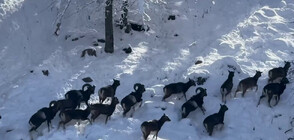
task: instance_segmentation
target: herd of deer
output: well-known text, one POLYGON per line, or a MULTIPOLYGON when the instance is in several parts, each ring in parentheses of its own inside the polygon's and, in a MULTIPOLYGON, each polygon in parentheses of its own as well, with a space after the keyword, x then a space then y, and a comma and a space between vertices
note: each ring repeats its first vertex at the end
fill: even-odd
MULTIPOLYGON (((29 123, 31 127, 30 132, 31 139, 33 139, 32 132, 36 130, 43 122, 47 121, 48 131, 50 131, 51 121, 59 111, 60 122, 58 128, 62 125, 65 130, 65 124, 73 120, 88 120, 92 124, 97 117, 101 114, 107 115, 106 116, 105 124, 113 113, 119 101, 115 95, 117 87, 120 85, 120 81, 114 79, 113 84, 100 88, 98 92, 99 99, 99 103, 93 104, 88 104, 88 101, 95 90, 95 85, 84 84, 81 90, 70 90, 65 95, 65 99, 50 102, 48 107, 42 108, 30 117, 29 123), (78 108, 83 101, 87 106, 87 108, 83 110, 78 108), (109 98, 110 104, 103 103, 109 98), (87 118, 91 113, 91 119, 87 118)), ((186 83, 181 82, 168 84, 163 89, 164 94, 162 101, 174 94, 183 93, 186 101, 182 106, 181 109, 182 118, 186 118, 190 113, 199 107, 205 116, 205 111, 203 99, 207 94, 206 89, 199 87, 196 90, 196 95, 192 96, 189 100, 187 100, 186 93, 191 86, 196 86, 195 81, 191 79, 186 83)), ((290 66, 290 62, 285 62, 285 66, 271 69, 268 73, 269 78, 268 83, 263 89, 257 105, 259 105, 261 100, 265 97, 268 97, 268 104, 272 108, 271 101, 273 97, 275 100, 275 106, 279 102, 281 94, 285 91, 286 85, 289 81, 286 77, 290 66)), ((215 126, 224 126, 224 118, 225 112, 229 109, 226 105, 226 96, 231 93, 233 86, 233 82, 234 72, 229 71, 229 75, 225 82, 221 86, 220 91, 221 91, 223 106, 221 103, 219 112, 208 116, 204 119, 203 124, 209 135, 211 136, 215 126)), ((142 105, 142 95, 145 91, 145 86, 137 82, 134 86, 134 92, 132 92, 121 100, 121 105, 123 109, 123 116, 125 117, 130 110, 133 110, 129 117, 132 117, 135 110, 135 104, 142 105)), ((143 134, 143 138, 146 140, 151 132, 155 132, 153 138, 158 136, 158 133, 165 122, 172 120, 166 115, 165 114, 158 120, 145 121, 141 125, 141 130, 143 134)), ((256 74, 252 77, 246 78, 240 81, 234 94, 235 98, 237 92, 241 91, 243 97, 248 89, 256 88, 256 92, 258 88, 257 82, 262 72, 256 70, 256 74)))

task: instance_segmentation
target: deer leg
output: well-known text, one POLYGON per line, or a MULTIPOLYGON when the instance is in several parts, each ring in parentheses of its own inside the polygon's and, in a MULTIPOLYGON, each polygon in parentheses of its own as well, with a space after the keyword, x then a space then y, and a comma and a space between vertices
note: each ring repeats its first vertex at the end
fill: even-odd
POLYGON ((257 107, 260 103, 261 99, 265 97, 265 95, 261 95, 257 105, 257 107))
POLYGON ((105 122, 106 125, 107 123, 107 121, 110 120, 110 116, 107 116, 105 122))
POLYGON ((164 97, 163 97, 162 101, 166 101, 164 100, 172 95, 171 94, 165 93, 164 97))
POLYGON ((139 106, 140 108, 142 105, 142 101, 141 99, 139 106))
POLYGON ((85 119, 88 120, 90 124, 91 126, 92 124, 92 123, 90 119, 89 118, 85 119))
POLYGON ((209 136, 211 136, 213 131, 213 127, 215 126, 209 125, 207 127, 207 131, 209 134, 209 136))
POLYGON ((224 94, 222 94, 222 102, 226 103, 224 102, 226 102, 226 98, 224 94))
POLYGON ((125 107, 125 109, 123 113, 123 117, 125 117, 127 113, 128 112, 129 112, 131 108, 129 107, 125 107))
POLYGON ((268 98, 268 103, 270 108, 271 107, 272 108, 271 104, 270 104, 272 97, 272 96, 271 94, 268 98))
POLYGON ((94 122, 96 118, 100 115, 99 113, 95 114, 97 113, 93 113, 91 116, 91 121, 94 122))
POLYGON ((186 93, 183 93, 184 95, 185 100, 187 101, 186 93))
POLYGON ((275 98, 276 102, 274 106, 276 106, 277 105, 279 101, 279 97, 277 96, 275 96, 275 98))
POLYGON ((206 109, 202 106, 200 108, 203 113, 204 116, 205 114, 206 109))
POLYGON ((134 107, 133 105, 132 110, 130 117, 133 117, 133 113, 135 112, 135 105, 134 107))
POLYGON ((158 132, 159 131, 156 131, 153 137, 153 140, 155 136, 156 139, 157 140, 158 132))
POLYGON ((237 92, 239 92, 241 88, 241 85, 239 84, 235 92, 234 97, 235 99, 236 97, 237 92))
POLYGON ((50 132, 50 125, 52 127, 51 121, 49 120, 47 120, 48 132, 50 132))
POLYGON ((243 89, 242 96, 243 98, 245 96, 246 90, 247 89, 243 89))
POLYGON ((146 132, 142 131, 144 140, 147 140, 149 133, 147 135, 146 132))

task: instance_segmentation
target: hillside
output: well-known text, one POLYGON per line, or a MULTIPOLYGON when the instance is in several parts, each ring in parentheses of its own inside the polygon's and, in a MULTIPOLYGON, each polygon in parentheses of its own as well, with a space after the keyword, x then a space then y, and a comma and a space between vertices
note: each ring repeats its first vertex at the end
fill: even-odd
MULTIPOLYGON (((59 0, 49 1, 29 0, 0 0, 0 70, 0 114, 2 118, 0 122, 0 140, 25 140, 30 138, 28 132, 30 128, 28 121, 37 110, 48 105, 50 101, 64 98, 64 94, 71 89, 80 89, 84 83, 81 79, 89 76, 94 80, 91 84, 96 85, 95 93, 91 98, 90 103, 98 102, 98 89, 112 83, 113 79, 119 79, 121 84, 117 89, 116 96, 120 100, 128 94, 133 91, 133 85, 138 82, 145 85, 146 91, 143 95, 143 106, 136 110, 133 117, 122 118, 122 107, 118 105, 113 115, 106 125, 104 124, 105 116, 101 116, 91 125, 85 121, 78 125, 73 121, 66 126, 66 131, 56 129, 60 120, 58 114, 52 122, 54 129, 48 133, 45 123, 38 129, 43 135, 33 134, 37 140, 54 140, 58 139, 85 140, 99 139, 104 140, 134 140, 143 139, 140 126, 143 121, 159 119, 164 113, 170 117, 171 122, 165 123, 158 135, 158 140, 237 140, 280 140, 294 137, 294 131, 284 132, 294 127, 291 123, 294 117, 293 102, 293 65, 290 69, 288 77, 290 81, 278 105, 269 109, 265 98, 259 107, 255 107, 268 78, 268 71, 275 67, 283 66, 285 60, 293 63, 294 45, 294 1, 290 0, 211 0, 153 0, 145 1, 141 0, 130 3, 130 20, 150 26, 150 30, 146 32, 134 32, 126 34, 116 26, 114 29, 115 51, 112 55, 104 53, 104 43, 98 42, 98 46, 93 46, 93 42, 104 38, 104 3, 93 0, 80 1, 76 0, 63 1, 59 0), (202 123, 206 116, 218 112, 221 102, 220 87, 227 77, 229 69, 235 71, 233 91, 235 91, 240 80, 254 75, 256 70, 264 72, 258 81, 258 92, 248 91, 243 99, 239 93, 236 98, 228 98, 227 105, 229 109, 225 115, 225 124, 222 131, 214 131, 213 136, 208 136, 202 123), (198 85, 189 89, 187 93, 188 98, 194 95, 197 87, 206 87, 208 96, 204 98, 205 115, 198 109, 190 114, 188 118, 180 120, 180 108, 185 101, 176 99, 180 96, 173 96, 162 102, 164 85, 176 82, 186 82, 190 78, 196 80, 198 76, 208 78, 204 85, 198 85), (94 48, 98 52, 96 57, 80 58, 82 51, 87 48, 94 48), (59 36, 54 35, 57 22, 62 22, 59 36), (125 54, 122 49, 130 46, 134 49, 132 54, 125 54), (43 75, 42 70, 49 70, 49 76, 43 75), (176 15, 174 20, 168 20, 169 15, 176 15), (194 65, 200 59, 203 63, 194 65)), ((116 5, 115 21, 119 18, 119 5, 116 5)))

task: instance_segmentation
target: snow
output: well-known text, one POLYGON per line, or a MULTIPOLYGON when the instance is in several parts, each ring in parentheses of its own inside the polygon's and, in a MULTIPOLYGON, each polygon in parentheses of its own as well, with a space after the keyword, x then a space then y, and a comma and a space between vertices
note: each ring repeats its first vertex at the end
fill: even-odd
MULTIPOLYGON (((289 72, 290 83, 284 92, 278 105, 272 108, 268 107, 267 103, 264 99, 260 105, 256 107, 262 89, 267 83, 267 73, 271 68, 283 66, 285 61, 293 62, 294 44, 294 1, 290 0, 186 0, 142 0, 136 1, 130 0, 130 20, 150 26, 150 32, 134 32, 126 34, 118 28, 114 28, 115 50, 114 54, 107 54, 103 52, 104 44, 98 42, 99 46, 92 46, 93 41, 104 38, 104 2, 93 0, 80 1, 76 0, 63 1, 59 0, 49 1, 29 0, 0 0, 0 67, 1 71, 0 84, 0 135, 0 140, 29 139, 29 119, 38 109, 48 106, 49 102, 53 100, 63 99, 65 93, 72 89, 80 89, 84 83, 81 79, 88 76, 95 80, 91 83, 96 85, 96 90, 90 102, 94 103, 98 101, 97 91, 100 87, 112 84, 112 79, 119 79, 121 84, 117 89, 116 95, 120 100, 133 90, 133 85, 139 82, 145 85, 146 91, 143 95, 143 105, 135 111, 133 118, 128 117, 122 118, 122 109, 119 104, 108 123, 104 124, 105 116, 99 116, 92 125, 85 121, 79 125, 74 121, 66 125, 66 131, 57 130, 59 119, 58 114, 52 122, 54 129, 48 133, 45 123, 37 130, 42 134, 34 133, 34 138, 40 140, 70 139, 75 140, 105 140, 120 139, 134 140, 143 139, 140 126, 143 121, 159 119, 164 113, 170 117, 171 121, 164 124, 158 135, 158 140, 192 140, 196 139, 211 140, 251 140, 280 140, 294 137, 294 131, 284 132, 294 127, 291 123, 293 119, 293 67, 289 72), (212 137, 207 135, 202 123, 205 117, 218 111, 221 103, 220 87, 227 77, 229 70, 235 70, 233 91, 235 91, 239 81, 255 74, 256 69, 263 72, 258 82, 259 88, 257 92, 248 91, 243 99, 239 93, 236 98, 228 98, 227 103, 229 110, 225 113, 224 128, 220 131, 215 130, 212 137), (165 101, 161 101, 163 94, 162 88, 169 83, 178 82, 187 82, 189 77, 196 80, 199 76, 208 78, 202 87, 207 88, 208 96, 204 98, 205 115, 199 110, 190 113, 186 119, 180 120, 180 109, 185 99, 178 100, 178 96, 172 96, 165 101), (87 48, 94 48, 97 52, 97 57, 90 57, 80 58, 81 52, 87 48), (121 49, 129 46, 133 47, 133 53, 127 55, 121 49), (58 22, 62 22, 59 36, 53 35, 58 22), (168 20, 168 15, 176 15, 176 20, 168 20), (49 70, 49 76, 44 76, 41 70, 49 70), (202 60, 203 63, 195 65, 196 60, 202 60), (68 1, 72 1, 66 11, 68 1)), ((114 20, 119 18, 121 4, 115 4, 114 20)), ((187 93, 188 98, 194 95, 198 85, 189 89, 187 93)))

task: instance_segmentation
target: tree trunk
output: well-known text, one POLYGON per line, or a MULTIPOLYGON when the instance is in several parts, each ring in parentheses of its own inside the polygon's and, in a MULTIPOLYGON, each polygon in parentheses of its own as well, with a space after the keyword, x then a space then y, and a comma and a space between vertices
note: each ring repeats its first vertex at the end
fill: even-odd
POLYGON ((130 33, 131 29, 130 24, 128 22, 128 0, 123 0, 123 4, 122 8, 123 10, 122 19, 123 27, 125 27, 125 33, 130 33))
POLYGON ((105 52, 108 53, 113 53, 114 51, 114 46, 113 29, 113 21, 112 14, 113 0, 106 0, 105 15, 105 42, 106 40, 105 45, 105 52))

